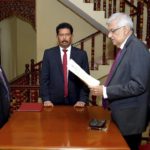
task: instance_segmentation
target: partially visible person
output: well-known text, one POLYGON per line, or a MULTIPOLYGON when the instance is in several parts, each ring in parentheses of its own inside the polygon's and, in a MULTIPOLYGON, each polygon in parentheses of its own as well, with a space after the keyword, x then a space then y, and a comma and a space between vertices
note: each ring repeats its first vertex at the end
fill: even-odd
POLYGON ((8 120, 10 113, 10 96, 8 82, 4 72, 1 66, 0 67, 0 128, 4 127, 3 126, 8 120))
POLYGON ((91 93, 98 96, 103 96, 104 104, 108 106, 112 113, 112 118, 120 130, 124 138, 128 144, 131 150, 138 150, 140 145, 142 132, 146 129, 148 114, 148 104, 150 100, 150 54, 147 48, 144 43, 135 37, 133 30, 133 25, 132 20, 127 14, 121 13, 115 13, 109 18, 107 22, 108 28, 108 36, 112 41, 114 45, 121 49, 121 50, 117 56, 115 62, 112 67, 105 85, 101 85, 96 87, 90 87, 91 93))
POLYGON ((88 87, 76 76, 72 73, 67 70, 66 73, 68 75, 64 75, 63 70, 64 70, 63 65, 63 60, 67 64, 70 58, 74 60, 78 65, 88 73, 89 73, 89 70, 88 59, 86 51, 76 48, 71 45, 73 36, 73 27, 68 23, 60 23, 56 28, 56 32, 58 41, 58 45, 49 49, 45 50, 43 58, 41 73, 40 80, 40 94, 45 106, 49 106, 53 107, 55 105, 73 105, 76 107, 83 107, 88 103, 89 91, 88 87), (65 52, 66 54, 67 60, 64 60, 64 56, 65 52))

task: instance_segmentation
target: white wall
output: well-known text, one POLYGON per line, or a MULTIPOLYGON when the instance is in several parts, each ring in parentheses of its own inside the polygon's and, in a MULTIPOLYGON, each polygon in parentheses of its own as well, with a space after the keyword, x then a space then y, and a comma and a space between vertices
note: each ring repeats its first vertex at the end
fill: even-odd
POLYGON ((16 57, 15 59, 17 46, 16 43, 16 33, 17 31, 16 26, 16 22, 15 18, 8 18, 10 19, 6 19, 0 22, 1 36, 1 64, 8 78, 9 79, 10 79, 15 76, 16 76, 16 57))
POLYGON ((17 76, 18 75, 22 74, 25 70, 25 64, 30 62, 30 59, 33 58, 35 59, 36 47, 36 35, 35 31, 30 24, 19 19, 15 17, 12 17, 5 19, 0 22, 1 36, 1 60, 2 66, 4 69, 9 80, 10 80, 17 76))
POLYGON ((36 57, 36 32, 30 24, 19 19, 17 19, 17 69, 18 67, 17 73, 18 75, 24 72, 25 70, 25 64, 30 63, 30 62, 31 59, 35 59, 36 57))

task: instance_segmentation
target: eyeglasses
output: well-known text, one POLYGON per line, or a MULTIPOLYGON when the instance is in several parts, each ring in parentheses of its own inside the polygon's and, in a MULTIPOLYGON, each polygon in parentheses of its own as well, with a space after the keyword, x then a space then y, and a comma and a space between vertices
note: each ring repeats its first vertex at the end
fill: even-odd
POLYGON ((112 29, 108 31, 108 35, 110 33, 115 33, 115 32, 123 27, 124 27, 126 26, 122 26, 115 29, 112 29))

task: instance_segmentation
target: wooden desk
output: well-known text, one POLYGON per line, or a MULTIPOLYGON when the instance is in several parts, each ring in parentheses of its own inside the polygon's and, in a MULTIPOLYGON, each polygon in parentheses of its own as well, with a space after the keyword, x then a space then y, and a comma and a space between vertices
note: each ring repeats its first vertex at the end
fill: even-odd
POLYGON ((11 118, 8 122, 0 131, 0 150, 42 150, 62 150, 70 149, 75 150, 73 149, 83 150, 81 149, 90 150, 129 150, 128 146, 123 139, 120 133, 114 124, 111 121, 107 132, 94 130, 89 129, 88 126, 89 120, 92 118, 105 119, 109 119, 110 115, 109 112, 105 111, 100 107, 92 106, 93 107, 88 107, 82 110, 73 108, 72 106, 55 106, 53 109, 47 108, 40 112, 15 112, 11 118))

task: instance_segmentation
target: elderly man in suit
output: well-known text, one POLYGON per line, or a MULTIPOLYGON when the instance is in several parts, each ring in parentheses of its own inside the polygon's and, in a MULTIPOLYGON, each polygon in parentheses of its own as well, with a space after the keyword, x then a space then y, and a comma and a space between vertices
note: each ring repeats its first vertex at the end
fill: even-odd
POLYGON ((41 97, 44 102, 44 106, 48 106, 61 105, 73 105, 79 107, 84 107, 87 102, 88 102, 89 90, 87 86, 77 77, 75 75, 68 71, 67 66, 66 66, 70 58, 74 60, 78 65, 88 73, 89 73, 89 68, 87 54, 85 51, 74 47, 70 44, 72 43, 73 30, 72 26, 68 23, 60 23, 56 28, 56 32, 58 40, 58 46, 45 50, 43 58, 41 74, 40 79, 40 93, 41 97))
POLYGON ((89 87, 93 95, 97 95, 103 96, 103 101, 107 102, 108 106, 112 113, 112 118, 120 130, 124 138, 128 144, 131 150, 138 150, 139 145, 141 140, 141 133, 144 131, 147 124, 148 112, 148 104, 150 100, 150 54, 147 48, 144 43, 135 37, 133 33, 133 24, 131 18, 127 14, 121 13, 115 13, 109 18, 107 22, 108 28, 108 36, 112 41, 114 45, 121 49, 121 50, 117 56, 115 61, 106 81, 106 84, 95 87, 89 87))
POLYGON ((0 128, 7 122, 10 114, 10 97, 8 83, 7 79, 3 70, 1 66, 0 67, 0 128))

